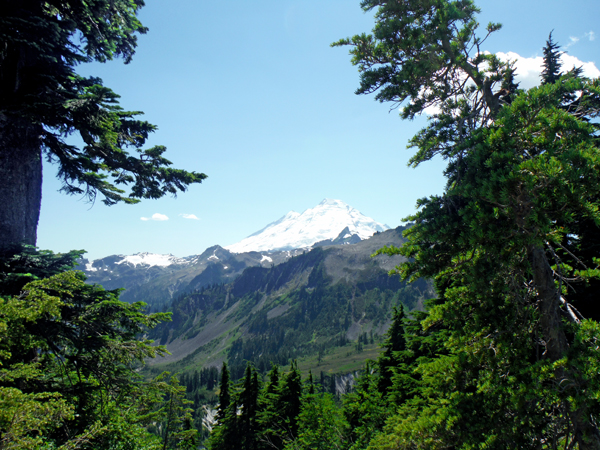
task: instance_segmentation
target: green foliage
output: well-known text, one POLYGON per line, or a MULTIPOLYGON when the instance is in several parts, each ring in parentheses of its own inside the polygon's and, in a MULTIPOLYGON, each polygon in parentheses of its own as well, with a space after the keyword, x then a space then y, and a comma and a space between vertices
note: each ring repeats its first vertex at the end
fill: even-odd
MULTIPOLYGON (((439 296, 426 314, 415 314, 419 322, 406 323, 405 350, 380 357, 381 374, 369 375, 345 408, 350 421, 361 430, 355 438, 359 448, 387 449, 486 448, 600 448, 600 433, 598 429, 600 383, 583 367, 597 365, 597 322, 583 319, 570 302, 588 300, 589 285, 597 286, 598 267, 597 238, 600 221, 600 159, 597 118, 600 110, 600 81, 582 79, 577 69, 559 79, 558 50, 549 38, 546 52, 544 85, 522 93, 514 83, 512 67, 480 52, 480 40, 475 33, 474 5, 469 1, 434 0, 409 2, 363 1, 364 9, 378 7, 373 35, 362 35, 337 43, 352 45, 353 62, 361 72, 360 94, 378 91, 377 100, 405 103, 403 115, 408 118, 434 104, 440 111, 432 115, 428 126, 409 142, 417 150, 410 163, 415 166, 439 154, 447 160, 447 187, 442 195, 419 200, 419 211, 410 218, 416 224, 404 233, 409 240, 402 248, 384 248, 379 253, 400 254, 409 259, 397 269, 405 279, 433 278, 439 296), (379 402, 361 402, 361 392, 373 392, 379 376, 386 378, 388 356, 393 356, 391 384, 379 402), (368 420, 369 413, 391 404, 384 427, 368 420), (369 425, 377 431, 359 442, 369 425), (503 89, 494 93, 495 84, 503 89)), ((488 34, 499 27, 489 25, 488 34)))
POLYGON ((559 80, 561 73, 560 69, 562 65, 560 58, 561 53, 559 50, 560 46, 552 40, 552 32, 550 32, 546 45, 543 49, 543 70, 541 76, 542 84, 552 84, 559 80))
MULTIPOLYGON (((357 94, 376 93, 375 98, 381 102, 392 102, 397 106, 407 101, 402 112, 403 118, 411 118, 429 106, 436 105, 463 92, 465 88, 464 76, 469 77, 479 89, 482 96, 492 99, 491 85, 502 78, 499 61, 493 56, 478 51, 485 38, 478 38, 475 33, 478 25, 475 14, 479 11, 470 0, 440 1, 436 0, 395 2, 376 0, 365 0, 360 3, 364 11, 368 11, 377 8, 375 18, 376 24, 371 35, 363 34, 335 42, 334 46, 351 45, 352 63, 358 66, 361 78, 357 94), (474 47, 477 52, 473 58, 468 51, 474 47)), ((500 25, 491 23, 487 27, 488 35, 500 29, 500 25)), ((497 102, 492 101, 489 107, 497 109, 497 102)))
POLYGON ((30 246, 18 246, 12 249, 0 252, 0 295, 7 296, 20 294, 24 286, 29 282, 49 277, 53 275, 73 269, 75 261, 80 258, 84 251, 73 251, 62 254, 55 254, 50 251, 38 250, 34 247, 30 246))
POLYGON ((170 374, 166 372, 153 381, 159 386, 164 396, 164 401, 158 405, 161 406, 147 416, 152 421, 157 433, 161 440, 163 449, 174 449, 189 450, 196 449, 198 446, 197 430, 193 427, 192 414, 193 410, 189 406, 194 403, 186 398, 186 391, 185 387, 180 385, 177 376, 171 376, 166 382, 165 380, 170 374))
POLYGON ((261 390, 258 372, 248 363, 244 377, 234 390, 230 390, 231 401, 227 407, 219 406, 217 426, 213 430, 208 444, 210 449, 216 450, 225 449, 256 449, 283 448, 286 443, 294 440, 298 433, 298 419, 300 412, 303 395, 303 386, 297 366, 294 361, 289 372, 280 377, 279 367, 274 366, 269 373, 269 379, 261 390))
POLYGON ((383 377, 379 377, 372 362, 367 362, 364 371, 358 380, 353 392, 348 394, 344 398, 343 412, 348 425, 346 439, 353 445, 349 448, 364 448, 370 442, 373 437, 381 431, 385 423, 386 418, 391 414, 391 412, 380 390, 379 386, 383 377))
POLYGON ((258 379, 258 375, 256 371, 252 366, 248 365, 244 377, 241 391, 239 393, 240 414, 238 420, 238 428, 240 441, 238 445, 248 449, 256 449, 258 445, 257 412, 258 408, 258 400, 260 385, 258 379))
MULTIPOLYGON (((260 374, 265 374, 273 364, 287 365, 291 359, 321 355, 321 360, 337 348, 345 346, 350 340, 348 336, 358 326, 362 327, 356 345, 361 348, 374 343, 374 336, 390 322, 392 308, 401 304, 407 310, 419 308, 425 296, 433 294, 432 284, 424 280, 408 285, 397 277, 389 277, 387 272, 365 255, 366 262, 360 264, 355 277, 335 281, 325 270, 325 259, 332 251, 319 248, 272 268, 249 267, 231 284, 217 284, 174 298, 171 308, 173 313, 171 322, 160 325, 149 335, 164 344, 175 339, 192 339, 221 317, 231 322, 231 327, 240 326, 228 352, 227 362, 233 380, 243 377, 247 361, 251 361, 260 374), (296 278, 304 270, 308 283, 297 286, 296 278), (280 314, 269 313, 279 310, 280 314), (367 341, 368 334, 372 337, 367 341)), ((178 368, 189 371, 198 353, 203 352, 212 344, 208 343, 180 361, 178 368)))
POLYGON ((174 389, 160 380, 145 382, 135 372, 146 358, 164 353, 164 348, 151 345, 151 341, 139 339, 140 335, 167 317, 164 313, 145 315, 143 303, 127 304, 118 300, 118 291, 106 291, 102 287, 86 285, 82 272, 62 271, 72 265, 79 252, 61 255, 27 249, 25 253, 2 257, 2 270, 0 308, 0 447, 5 448, 27 449, 48 448, 159 448, 159 439, 146 431, 152 417, 152 410, 162 403, 164 393, 174 389))
POLYGON ((298 417, 298 437, 284 447, 285 450, 325 450, 342 449, 346 448, 345 438, 346 424, 340 410, 336 405, 331 394, 313 394, 306 395, 303 399, 301 412, 298 417))
POLYGON ((379 361, 378 367, 380 376, 378 389, 384 395, 392 384, 393 369, 398 366, 399 362, 398 353, 404 350, 406 345, 405 341, 403 325, 404 315, 404 311, 402 306, 398 307, 394 307, 392 315, 392 323, 386 334, 387 336, 383 347, 384 349, 379 361))

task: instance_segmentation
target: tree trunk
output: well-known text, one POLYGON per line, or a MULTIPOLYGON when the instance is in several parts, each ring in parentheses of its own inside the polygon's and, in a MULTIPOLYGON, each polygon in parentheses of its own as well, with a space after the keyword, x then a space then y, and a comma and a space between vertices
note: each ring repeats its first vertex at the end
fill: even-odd
POLYGON ((0 251, 9 249, 20 244, 36 245, 38 224, 41 204, 42 172, 41 149, 41 136, 42 128, 38 125, 32 125, 27 119, 10 117, 0 113, 0 251))
MULTIPOLYGON (((540 327, 546 347, 544 357, 553 362, 562 358, 568 353, 568 342, 562 324, 560 309, 560 293, 557 291, 551 267, 547 259, 543 248, 539 246, 529 246, 528 252, 533 272, 533 279, 538 295, 540 306, 540 327)), ((600 450, 600 434, 597 428, 591 421, 587 406, 583 404, 578 408, 569 412, 569 418, 574 428, 573 433, 580 450, 600 450)), ((568 380, 581 387, 582 381, 577 374, 559 367, 555 373, 557 385, 563 380, 568 380)))

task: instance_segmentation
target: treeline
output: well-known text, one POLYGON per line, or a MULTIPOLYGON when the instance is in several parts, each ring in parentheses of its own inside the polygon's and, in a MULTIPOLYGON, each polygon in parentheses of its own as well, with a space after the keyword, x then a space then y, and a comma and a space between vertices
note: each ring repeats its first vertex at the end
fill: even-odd
MULTIPOLYGON (((410 309, 417 307, 427 295, 433 296, 432 284, 421 279, 411 284, 400 281, 398 277, 389 277, 385 271, 369 264, 353 281, 341 280, 334 284, 326 272, 323 262, 324 249, 318 249, 313 256, 311 251, 287 263, 289 267, 276 267, 271 269, 248 268, 240 278, 230 285, 214 285, 193 293, 177 297, 172 304, 172 322, 160 324, 152 335, 163 344, 177 338, 192 338, 202 329, 210 315, 222 313, 236 302, 235 318, 242 321, 242 336, 233 341, 227 355, 230 371, 234 380, 242 377, 248 360, 262 375, 269 371, 271 364, 287 365, 290 360, 317 354, 323 355, 334 348, 346 345, 348 331, 353 326, 366 327, 373 342, 390 321, 392 308, 401 304, 410 309), (306 284, 283 295, 268 298, 266 306, 256 311, 255 307, 268 296, 269 285, 280 286, 283 276, 286 280, 295 265, 295 272, 311 268, 306 284), (281 313, 270 318, 268 312, 280 307, 281 313)), ((366 343, 361 340, 357 346, 361 347, 366 343)))

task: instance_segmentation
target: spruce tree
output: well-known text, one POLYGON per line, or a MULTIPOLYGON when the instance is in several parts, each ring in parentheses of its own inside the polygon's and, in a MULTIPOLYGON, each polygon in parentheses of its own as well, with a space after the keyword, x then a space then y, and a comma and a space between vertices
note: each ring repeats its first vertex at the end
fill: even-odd
POLYGON ((544 48, 543 49, 543 69, 541 75, 541 84, 551 84, 556 82, 561 77, 561 68, 562 64, 560 60, 561 53, 559 50, 560 46, 552 40, 552 32, 550 32, 548 39, 544 48))
POLYGON ((386 339, 383 347, 383 351, 378 361, 379 377, 378 388, 382 395, 385 395, 388 390, 392 385, 392 380, 394 369, 399 365, 399 352, 403 351, 406 345, 404 333, 403 322, 405 317, 403 305, 400 305, 392 309, 392 322, 386 334, 386 339))
POLYGON ((285 430, 281 426, 281 413, 278 408, 278 401, 280 393, 280 382, 279 367, 274 364, 267 375, 267 380, 259 398, 259 406, 258 419, 260 431, 259 441, 262 448, 280 448, 284 445, 281 436, 285 430))
POLYGON ((231 399, 230 388, 230 377, 228 368, 226 362, 223 362, 221 373, 220 389, 219 394, 219 403, 217 415, 216 417, 218 421, 223 420, 228 409, 230 404, 231 399))
POLYGON ((238 419, 239 423, 240 449, 249 450, 254 450, 258 448, 258 428, 257 423, 258 401, 260 387, 256 370, 248 363, 246 368, 242 386, 238 396, 239 405, 241 409, 240 415, 238 419))
POLYGON ((151 345, 150 341, 138 337, 166 317, 163 313, 145 315, 143 303, 128 304, 118 299, 119 291, 108 291, 99 286, 86 284, 83 272, 64 270, 74 266, 80 252, 58 255, 29 249, 26 253, 15 255, 0 255, 0 400, 0 443, 3 448, 75 448, 85 445, 97 449, 122 448, 161 448, 159 439, 146 431, 156 416, 155 409, 160 408, 165 394, 171 389, 159 379, 145 383, 137 372, 139 365, 147 358, 164 353, 164 348, 151 345))

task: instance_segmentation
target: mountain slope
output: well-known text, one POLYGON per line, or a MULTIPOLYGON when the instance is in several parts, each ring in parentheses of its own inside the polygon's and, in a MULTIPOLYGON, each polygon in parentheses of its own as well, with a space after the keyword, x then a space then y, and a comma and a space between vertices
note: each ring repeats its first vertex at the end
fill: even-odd
POLYGON ((234 253, 241 253, 251 251, 266 251, 308 248, 319 241, 336 239, 344 229, 346 234, 341 238, 349 238, 354 235, 360 239, 365 239, 373 235, 373 233, 383 231, 389 227, 365 216, 355 209, 339 200, 325 199, 319 205, 305 211, 301 214, 293 211, 239 242, 224 248, 234 253))
POLYGON ((290 212, 282 218, 237 244, 224 248, 217 245, 209 248, 201 254, 180 258, 170 255, 143 253, 132 255, 113 255, 93 261, 81 259, 80 268, 88 277, 88 282, 100 284, 107 289, 124 288, 121 299, 129 302, 142 301, 148 303, 151 310, 160 310, 177 296, 215 284, 228 283, 237 278, 246 267, 269 267, 280 264, 312 245, 321 246, 356 243, 388 227, 366 217, 341 201, 325 199, 317 206, 302 213, 290 212))
POLYGON ((115 255, 92 261, 82 259, 79 263, 79 268, 85 272, 88 278, 87 282, 100 284, 107 289, 125 288, 120 299, 129 302, 142 301, 149 304, 153 310, 160 310, 176 296, 214 284, 230 282, 241 274, 246 267, 255 266, 269 267, 287 260, 298 252, 291 251, 266 253, 252 252, 235 254, 217 245, 205 250, 202 254, 179 258, 169 255, 160 255, 145 253, 127 256, 115 255))
POLYGON ((396 276, 389 277, 388 271, 402 261, 402 257, 381 255, 371 259, 371 253, 385 245, 401 245, 403 227, 377 234, 355 244, 334 245, 315 248, 274 267, 249 267, 237 278, 229 284, 209 287, 175 299, 173 303, 173 322, 162 324, 153 336, 167 346, 171 354, 150 364, 174 364, 173 371, 196 365, 219 365, 224 359, 228 360, 233 374, 240 375, 247 360, 252 362, 261 370, 268 370, 271 362, 286 364, 289 359, 325 352, 365 335, 383 335, 389 323, 390 311, 394 305, 403 304, 408 309, 420 308, 424 299, 433 296, 431 285, 423 280, 408 286, 396 276))

